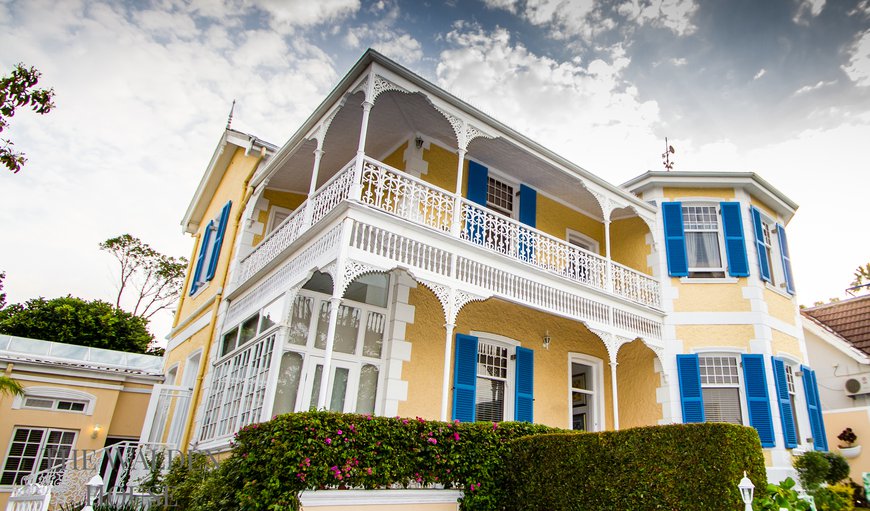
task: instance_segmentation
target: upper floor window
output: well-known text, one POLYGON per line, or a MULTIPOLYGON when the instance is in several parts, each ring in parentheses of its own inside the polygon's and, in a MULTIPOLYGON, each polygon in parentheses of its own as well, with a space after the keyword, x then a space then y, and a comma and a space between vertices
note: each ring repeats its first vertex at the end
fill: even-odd
POLYGON ((682 208, 684 224, 687 256, 690 277, 724 277, 723 260, 720 245, 720 228, 719 217, 716 206, 699 205, 695 206, 684 206, 682 208))
POLYGON ((259 335, 264 333, 280 322, 280 318, 283 306, 283 300, 279 298, 224 334, 222 338, 220 352, 219 356, 223 356, 246 344, 259 335))
POLYGON ((33 398, 25 398, 23 408, 43 409, 65 411, 80 412, 84 412, 87 406, 87 401, 78 401, 59 399, 40 398, 35 397, 33 398))
POLYGON ((199 251, 191 280, 189 294, 194 295, 215 277, 218 261, 231 207, 231 201, 228 201, 223 207, 217 217, 209 221, 202 234, 199 251))
POLYGON ((751 211, 756 241, 761 280, 765 281, 778 288, 782 288, 793 294, 794 290, 791 271, 789 251, 784 227, 780 225, 756 208, 752 206, 751 211))
POLYGON ((27 386, 23 396, 15 396, 12 405, 12 409, 29 409, 78 413, 92 416, 97 398, 91 394, 81 391, 65 388, 42 386, 27 386))
POLYGON ((515 196, 514 187, 506 182, 489 175, 487 182, 486 204, 488 208, 492 209, 509 217, 513 217, 514 207, 514 200, 515 196))

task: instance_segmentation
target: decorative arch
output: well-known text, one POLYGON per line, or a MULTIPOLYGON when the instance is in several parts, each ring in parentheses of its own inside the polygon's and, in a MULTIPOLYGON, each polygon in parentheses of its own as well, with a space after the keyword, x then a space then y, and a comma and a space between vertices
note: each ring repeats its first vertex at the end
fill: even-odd
POLYGON ((86 401, 85 411, 81 412, 87 415, 93 415, 97 399, 95 395, 83 391, 59 387, 41 386, 28 386, 24 388, 24 395, 16 395, 12 404, 12 409, 20 409, 24 406, 26 398, 39 398, 65 400, 86 401))

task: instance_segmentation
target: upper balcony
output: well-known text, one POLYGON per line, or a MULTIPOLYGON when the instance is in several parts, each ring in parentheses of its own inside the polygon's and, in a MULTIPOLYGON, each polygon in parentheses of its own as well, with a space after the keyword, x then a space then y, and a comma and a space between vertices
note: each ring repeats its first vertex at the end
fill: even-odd
MULTIPOLYGON (((310 197, 297 207, 240 260, 235 272, 233 288, 238 288, 259 274, 297 240, 345 202, 362 205, 498 254, 511 263, 530 266, 579 285, 615 295, 640 305, 657 309, 661 303, 660 281, 653 277, 535 228, 529 227, 503 213, 475 203, 369 157, 363 157, 361 162, 355 158, 345 165, 310 197)), ((449 252, 438 254, 403 254, 412 259, 412 265, 427 268, 434 265, 437 274, 451 265, 449 252)), ((369 243, 378 243, 384 240, 368 240, 369 243)))
POLYGON ((659 255, 652 233, 657 221, 656 208, 544 148, 484 113, 378 55, 367 53, 302 127, 249 181, 255 191, 245 210, 245 221, 227 298, 235 300, 279 266, 306 251, 310 260, 316 239, 336 235, 339 222, 350 227, 342 241, 344 255, 383 270, 400 267, 411 272, 416 279, 483 297, 496 296, 580 319, 599 326, 623 324, 625 335, 659 337, 662 313, 660 281, 654 273, 659 255))

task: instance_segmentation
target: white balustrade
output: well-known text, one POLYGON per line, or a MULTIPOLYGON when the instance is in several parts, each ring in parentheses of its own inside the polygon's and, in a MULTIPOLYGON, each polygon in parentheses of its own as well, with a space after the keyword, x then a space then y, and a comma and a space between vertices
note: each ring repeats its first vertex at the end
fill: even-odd
POLYGON ((613 290, 616 294, 627 298, 633 301, 657 308, 661 306, 661 296, 659 283, 654 279, 650 277, 618 263, 612 262, 612 268, 613 290))
POLYGON ((410 267, 420 268, 435 273, 446 276, 450 274, 450 252, 386 230, 355 221, 351 237, 351 246, 404 264, 410 267))
POLYGON ((449 232, 453 219, 454 199, 452 195, 427 183, 377 161, 366 158, 362 174, 362 191, 361 202, 404 219, 442 231, 449 232))

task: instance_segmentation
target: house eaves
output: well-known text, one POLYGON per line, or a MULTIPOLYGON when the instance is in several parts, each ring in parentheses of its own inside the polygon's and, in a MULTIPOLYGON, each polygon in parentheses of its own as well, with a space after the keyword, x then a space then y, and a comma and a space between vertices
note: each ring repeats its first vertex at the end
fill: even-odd
POLYGON ((870 364, 870 356, 861 350, 857 348, 850 342, 822 323, 806 314, 802 311, 801 316, 803 328, 812 333, 834 348, 861 364, 870 364))
POLYGON ((624 189, 639 194, 652 188, 660 187, 720 188, 733 186, 742 188, 771 208, 781 215, 786 223, 791 219, 799 206, 784 194, 754 172, 695 171, 648 171, 620 185, 624 189))
POLYGON ((218 187, 225 171, 229 165, 235 151, 226 149, 229 144, 245 150, 246 154, 256 151, 265 151, 267 156, 273 154, 278 148, 274 145, 251 135, 230 128, 224 130, 205 172, 184 215, 181 223, 184 233, 195 234, 198 230, 210 201, 218 187))
POLYGON ((253 186, 257 186, 279 169, 286 161, 306 141, 305 137, 315 128, 317 124, 341 99, 365 72, 371 64, 377 64, 413 84, 423 92, 441 100, 469 117, 479 120, 498 134, 517 146, 554 165, 621 197, 633 206, 651 213, 656 213, 655 207, 641 200, 636 196, 588 171, 576 164, 523 135, 475 107, 433 84, 374 50, 368 49, 317 108, 265 166, 251 181, 253 186))

